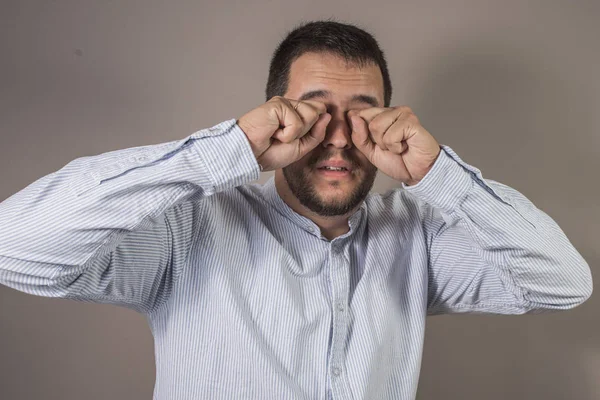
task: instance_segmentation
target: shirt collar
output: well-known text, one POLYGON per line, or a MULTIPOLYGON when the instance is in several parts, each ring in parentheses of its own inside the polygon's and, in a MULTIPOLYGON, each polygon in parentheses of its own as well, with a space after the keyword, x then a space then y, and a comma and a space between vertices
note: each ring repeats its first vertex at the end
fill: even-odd
MULTIPOLYGON (((264 184, 263 189, 264 197, 267 201, 270 204, 285 217, 292 221, 296 225, 313 234, 320 237, 320 228, 312 220, 297 213, 280 197, 277 191, 274 180, 274 175, 264 184)), ((346 234, 341 236, 348 235, 356 231, 363 219, 362 217, 366 212, 367 205, 365 201, 363 201, 360 206, 349 218, 350 231, 346 234)))

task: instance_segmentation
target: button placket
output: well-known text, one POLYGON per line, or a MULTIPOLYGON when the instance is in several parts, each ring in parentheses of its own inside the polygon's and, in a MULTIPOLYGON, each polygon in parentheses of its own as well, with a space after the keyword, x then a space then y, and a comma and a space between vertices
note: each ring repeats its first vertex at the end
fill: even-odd
POLYGON ((349 268, 348 259, 344 254, 344 249, 339 247, 340 242, 332 242, 330 256, 332 268, 330 270, 332 286, 333 322, 333 333, 332 337, 330 361, 331 369, 331 375, 334 379, 332 385, 332 389, 337 395, 343 398, 348 394, 347 381, 343 372, 345 340, 346 339, 348 318, 347 313, 347 303, 349 287, 349 268))

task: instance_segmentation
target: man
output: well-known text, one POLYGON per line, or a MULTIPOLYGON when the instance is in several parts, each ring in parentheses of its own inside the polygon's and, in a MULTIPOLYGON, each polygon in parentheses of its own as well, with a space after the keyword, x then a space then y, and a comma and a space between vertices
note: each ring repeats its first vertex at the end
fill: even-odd
POLYGON ((157 379, 153 397, 160 399, 413 399, 416 395, 426 315, 446 313, 519 314, 569 309, 583 303, 593 292, 590 269, 555 222, 514 189, 482 177, 479 170, 462 161, 450 147, 439 144, 407 106, 390 107, 391 86, 384 55, 373 37, 355 26, 322 20, 299 26, 285 38, 273 55, 267 87, 267 102, 237 119, 229 120, 174 142, 126 149, 74 160, 61 169, 42 178, 0 204, 0 280, 4 284, 31 294, 124 305, 147 315, 155 339, 157 379), (369 193, 378 169, 397 180, 400 187, 383 195, 369 193), (263 171, 275 170, 275 175, 266 185, 250 184, 263 171))

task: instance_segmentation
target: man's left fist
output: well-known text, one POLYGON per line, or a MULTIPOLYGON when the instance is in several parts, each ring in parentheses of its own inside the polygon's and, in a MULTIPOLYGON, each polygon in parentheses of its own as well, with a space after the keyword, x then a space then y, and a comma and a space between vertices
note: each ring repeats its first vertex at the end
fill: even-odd
POLYGON ((358 110, 349 110, 348 115, 352 129, 352 140, 354 144, 367 158, 370 162, 387 175, 410 186, 416 184, 424 177, 434 164, 441 151, 441 147, 434 137, 422 126, 416 116, 409 107, 401 106, 390 108, 383 108, 375 107, 358 110))

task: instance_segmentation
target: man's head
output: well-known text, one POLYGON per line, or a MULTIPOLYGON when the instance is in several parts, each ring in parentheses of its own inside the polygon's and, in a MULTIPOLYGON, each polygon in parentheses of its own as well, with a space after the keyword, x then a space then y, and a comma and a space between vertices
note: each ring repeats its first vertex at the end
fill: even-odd
POLYGON ((279 45, 272 57, 266 91, 267 100, 277 95, 293 99, 305 100, 312 99, 324 102, 333 118, 329 123, 324 141, 303 158, 277 172, 282 174, 290 190, 303 206, 322 216, 334 216, 347 214, 354 209, 365 199, 373 185, 377 170, 353 144, 347 112, 351 109, 389 106, 392 89, 384 55, 377 42, 369 33, 352 25, 329 21, 317 21, 304 24, 292 30, 279 45), (320 168, 324 164, 331 164, 340 160, 349 171, 335 172, 328 168, 320 168))

